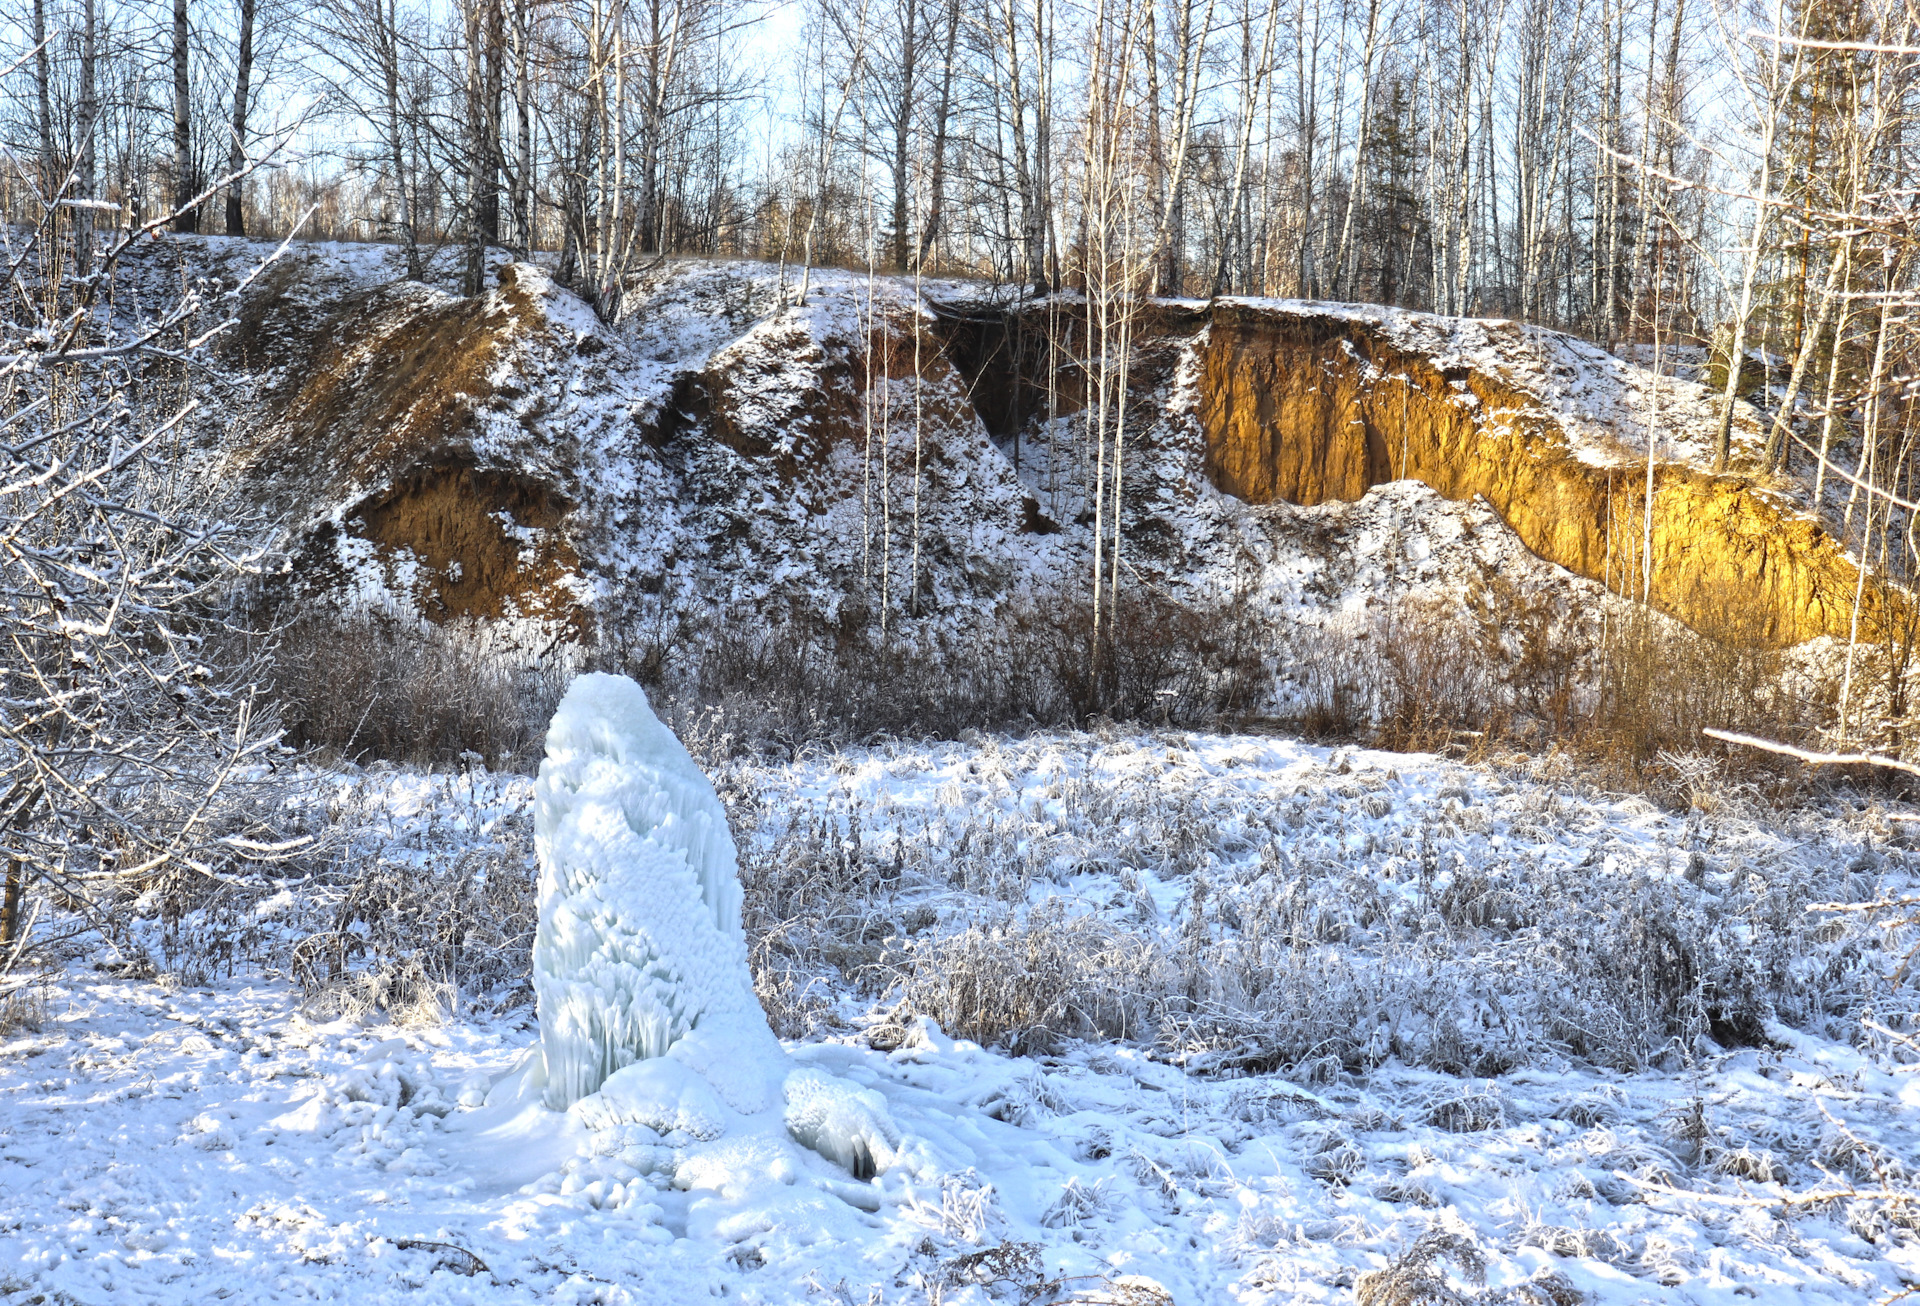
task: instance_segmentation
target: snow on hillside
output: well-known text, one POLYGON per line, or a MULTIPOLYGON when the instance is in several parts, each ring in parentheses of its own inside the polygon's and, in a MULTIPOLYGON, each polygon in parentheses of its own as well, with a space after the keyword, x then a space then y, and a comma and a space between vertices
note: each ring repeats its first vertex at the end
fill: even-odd
MULTIPOLYGON (((412 477, 453 486, 468 463, 499 471, 536 498, 552 490, 569 506, 559 530, 579 560, 580 574, 534 577, 555 610, 589 607, 615 647, 727 613, 839 623, 891 603, 909 634, 937 643, 974 637, 1013 605, 1079 593, 1092 558, 1084 448, 1070 417, 1028 427, 1016 446, 992 439, 972 409, 964 378, 939 355, 930 303, 973 304, 985 291, 841 272, 814 270, 805 307, 793 306, 800 273, 770 264, 686 259, 660 263, 631 278, 618 323, 609 327, 542 275, 522 279, 538 311, 502 336, 497 393, 477 405, 472 424, 421 442, 413 463, 359 465, 352 449, 278 448, 270 412, 244 414, 278 495, 308 496, 286 512, 297 531, 330 526, 339 600, 351 607, 404 612, 447 566, 357 536, 356 515, 412 477), (891 355, 869 376, 868 327, 877 327, 891 355), (912 382, 916 344, 925 382, 912 382)), ((1370 606, 1410 598, 1454 603, 1489 587, 1591 609, 1611 603, 1597 587, 1533 556, 1482 501, 1454 503, 1411 482, 1376 487, 1357 504, 1249 506, 1211 487, 1197 421, 1198 339, 1176 343, 1170 376, 1142 390, 1128 441, 1126 567, 1134 577, 1202 609, 1228 601, 1282 627, 1351 627, 1370 606)), ((1405 346, 1484 368, 1617 456, 1644 438, 1644 413, 1635 406, 1649 374, 1556 333, 1383 310, 1274 302, 1267 309, 1373 315, 1405 346)), ((407 313, 427 313, 443 291, 375 292, 402 271, 399 251, 383 247, 295 245, 270 274, 271 309, 246 310, 221 363, 237 386, 278 394, 306 345, 347 324, 363 353, 407 313)), ((238 283, 271 246, 207 236, 157 244, 127 273, 137 291, 201 275, 213 290, 238 283)), ((1668 433, 1694 442, 1702 408, 1691 401, 1668 433)), ((552 641, 533 630, 506 642, 541 649, 552 641)), ((1289 689, 1279 682, 1268 710, 1287 711, 1289 689)), ((339 437, 378 444, 385 429, 339 437)), ((440 539, 422 525, 418 546, 440 539)))
MULTIPOLYGON (((767 1182, 767 1157, 715 1149, 675 1169, 673 1139, 645 1128, 512 1142, 476 1136, 486 1092, 538 1039, 513 982, 474 984, 452 1014, 426 1025, 305 1007, 285 975, 288 945, 321 929, 357 928, 319 880, 264 887, 239 904, 264 933, 229 963, 143 982, 88 969, 84 947, 49 987, 38 1019, 0 1036, 0 1299, 26 1301, 936 1302, 1336 1302, 1425 1281, 1491 1302, 1876 1301, 1920 1280, 1912 1205, 1866 1195, 1905 1176, 1920 1147, 1920 1089, 1911 1052, 1862 1023, 1906 1029, 1914 988, 1886 981, 1911 939, 1863 916, 1808 908, 1913 893, 1919 864, 1883 810, 1841 802, 1782 815, 1703 775, 1696 810, 1678 815, 1593 789, 1562 759, 1486 767, 1268 738, 1109 731, 857 750, 715 769, 737 825, 763 997, 795 1061, 874 1091, 924 1164, 861 1183, 767 1182)), ((314 813, 356 813, 351 873, 397 867, 419 879, 470 847, 517 846, 530 788, 519 778, 381 771, 316 782, 314 813)))

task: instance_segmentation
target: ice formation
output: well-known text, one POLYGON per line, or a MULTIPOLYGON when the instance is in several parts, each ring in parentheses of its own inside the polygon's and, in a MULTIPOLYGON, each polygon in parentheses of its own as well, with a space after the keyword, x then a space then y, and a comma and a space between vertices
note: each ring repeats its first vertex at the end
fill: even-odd
POLYGON ((626 677, 594 673, 577 677, 553 717, 535 793, 536 848, 540 864, 540 913, 532 957, 542 1041, 536 1072, 548 1108, 565 1110, 632 1063, 669 1057, 704 1081, 734 1110, 749 1115, 765 1109, 787 1066, 751 987, 740 917, 741 893, 726 816, 708 780, 674 735, 654 716, 642 688, 626 677))
POLYGON ((736 853, 720 803, 703 772, 651 709, 642 688, 626 677, 590 673, 576 678, 553 718, 535 794, 536 848, 540 863, 540 916, 532 954, 542 1042, 520 1091, 539 1091, 546 1108, 568 1111, 591 1132, 638 1126, 679 1145, 709 1143, 727 1134, 778 1131, 864 1180, 893 1168, 903 1158, 902 1138, 879 1095, 812 1068, 794 1069, 769 1028, 752 988, 741 922, 736 853))
POLYGON ((794 1070, 786 1082, 786 1126, 795 1140, 849 1170, 856 1179, 868 1179, 891 1168, 902 1140, 888 1113, 881 1095, 811 1069, 794 1070))

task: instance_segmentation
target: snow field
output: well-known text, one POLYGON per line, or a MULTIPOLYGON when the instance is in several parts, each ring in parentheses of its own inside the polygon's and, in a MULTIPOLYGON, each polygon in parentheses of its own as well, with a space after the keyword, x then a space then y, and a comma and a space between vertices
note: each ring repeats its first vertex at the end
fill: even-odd
POLYGON ((1850 1039, 1894 964, 1895 939, 1856 917, 1807 911, 1815 902, 1868 900, 1911 876, 1910 855, 1873 838, 1861 816, 1802 812, 1783 823, 1741 814, 1736 795, 1717 816, 1665 814, 1643 799, 1586 790, 1567 757, 1479 770, 1424 756, 1317 748, 1276 738, 1109 734, 843 752, 775 772, 723 778, 762 815, 745 874, 771 959, 831 966, 841 977, 903 983, 914 1007, 988 1042, 1010 1032, 1154 1039, 1212 1071, 1328 1060, 1329 1072, 1358 1072, 1392 1057, 1459 1074, 1502 1073, 1543 1056, 1573 1056, 1627 1071, 1689 1055, 1714 1024, 1752 1036, 1776 1019, 1850 1039), (967 958, 1020 975, 1014 1000, 1046 1009, 1047 984, 1058 985, 1053 1016, 993 1025, 995 994, 968 987, 967 958))
MULTIPOLYGON (((1874 1301, 1920 1278, 1910 1206, 1866 1196, 1920 1150, 1920 1092, 1901 1046, 1859 1023, 1906 1029, 1913 993, 1884 983, 1904 938, 1858 916, 1804 911, 1806 904, 1911 893, 1913 868, 1881 811, 1835 806, 1782 816, 1730 801, 1709 817, 1591 791, 1564 759, 1495 768, 1259 738, 1109 731, 857 750, 715 768, 745 859, 747 939, 793 1063, 877 1097, 893 1127, 867 1144, 905 1154, 869 1181, 768 1131, 711 1132, 726 1108, 682 1093, 671 1120, 570 1113, 562 1130, 504 1138, 486 1094, 538 1041, 526 1006, 495 1013, 474 994, 437 1027, 394 1027, 378 1010, 321 1023, 261 959, 207 983, 130 982, 72 967, 49 988, 45 1021, 0 1038, 0 1290, 6 1300, 249 1301, 1006 1301, 1346 1302, 1422 1279, 1513 1301, 1874 1301), (944 994, 1001 1022, 972 1039, 937 1009, 944 994), (1784 1192, 1842 1195, 1785 1207, 1784 1192)), ((523 822, 530 787, 518 779, 386 771, 336 780, 400 864, 428 865, 523 822)), ((308 886, 266 919, 292 930, 308 886)))

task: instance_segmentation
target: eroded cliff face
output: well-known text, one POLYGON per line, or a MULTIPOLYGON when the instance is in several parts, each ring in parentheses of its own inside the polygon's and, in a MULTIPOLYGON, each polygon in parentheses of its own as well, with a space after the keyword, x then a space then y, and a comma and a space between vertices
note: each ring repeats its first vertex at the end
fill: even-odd
POLYGON ((911 478, 916 452, 923 473, 970 463, 978 467, 993 457, 967 384, 947 357, 930 314, 891 295, 849 321, 845 303, 816 303, 822 312, 794 311, 759 325, 711 356, 694 380, 696 417, 708 434, 780 484, 782 497, 816 516, 862 493, 862 464, 867 482, 878 478, 883 451, 891 477, 911 478))
MULTIPOLYGON (((1647 535, 1645 462, 1622 449, 1608 450, 1484 366, 1404 349, 1363 312, 1318 312, 1308 305, 1216 304, 1200 359, 1197 416, 1204 433, 1207 474, 1219 489, 1253 503, 1353 501, 1381 482, 1415 478, 1455 501, 1482 495, 1534 554, 1635 599, 1645 593, 1654 607, 1717 639, 1773 647, 1849 633, 1859 575, 1818 522, 1744 475, 1714 475, 1686 463, 1655 460, 1650 574, 1642 565, 1647 535)), ((1870 638, 1881 622, 1874 586, 1867 586, 1862 634, 1870 638)))
POLYGON ((497 437, 501 417, 527 430, 540 423, 545 376, 579 344, 552 320, 547 301, 557 292, 538 269, 507 264, 487 294, 461 299, 420 283, 392 282, 341 294, 317 314, 286 298, 300 283, 297 266, 267 282, 250 302, 228 356, 242 363, 273 368, 263 438, 236 461, 236 468, 295 519, 294 579, 307 592, 389 590, 431 621, 521 619, 576 638, 588 631, 580 558, 564 527, 576 497, 565 457, 533 457, 497 437))
POLYGON ((253 441, 234 458, 234 470, 287 517, 292 588, 323 602, 382 608, 436 622, 463 618, 530 625, 522 645, 627 639, 688 617, 743 610, 837 621, 883 602, 914 611, 989 612, 1024 563, 1008 540, 1052 530, 983 427, 967 383, 944 352, 934 316, 908 284, 818 272, 805 305, 773 265, 668 263, 631 284, 623 322, 607 325, 536 266, 501 264, 488 291, 470 299, 394 278, 388 266, 342 275, 340 254, 317 250, 294 271, 265 279, 248 300, 228 361, 251 372, 262 398, 253 441))
MULTIPOLYGON (((488 292, 471 300, 395 279, 397 270, 362 250, 313 250, 250 296, 228 358, 265 396, 254 440, 234 468, 287 518, 296 579, 313 594, 397 596, 426 619, 522 620, 581 642, 704 610, 871 621, 878 606, 963 627, 1015 594, 1076 583, 1092 549, 1085 444, 1077 424, 1087 351, 1083 308, 1069 298, 1018 305, 993 292, 818 272, 805 306, 780 268, 747 264, 665 263, 630 286, 623 322, 609 327, 536 267, 501 265, 488 292)), ((1646 373, 1570 338, 1529 328, 1349 306, 1234 300, 1154 304, 1136 327, 1123 518, 1128 563, 1148 582, 1200 598, 1231 591, 1274 613, 1314 603, 1318 526, 1264 505, 1359 505, 1375 485, 1419 481, 1473 515, 1481 498, 1514 534, 1472 566, 1491 574, 1534 567, 1534 583, 1566 586, 1534 557, 1637 599, 1647 583, 1644 427, 1658 429, 1649 596, 1654 607, 1717 639, 1773 647, 1850 633, 1858 572, 1786 489, 1700 469, 1712 405, 1666 381, 1652 413, 1646 373)), ((1412 535, 1452 538, 1417 521, 1429 500, 1399 495, 1412 535)), ((1879 590, 1867 585, 1861 635, 1880 628, 1879 590)), ((1737 449, 1760 438, 1750 411, 1736 425, 1737 449)), ((250 255, 205 240, 209 262, 250 255)))

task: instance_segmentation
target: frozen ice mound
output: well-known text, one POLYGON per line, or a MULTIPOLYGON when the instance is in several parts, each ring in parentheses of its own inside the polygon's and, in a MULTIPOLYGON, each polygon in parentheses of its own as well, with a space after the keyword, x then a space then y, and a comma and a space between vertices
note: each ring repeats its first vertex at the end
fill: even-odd
POLYGON ((579 1100, 572 1108, 573 1114, 592 1130, 605 1131, 624 1125, 641 1125, 664 1137, 679 1133, 697 1141, 710 1141, 727 1132, 729 1116, 713 1089, 684 1065, 670 1058, 657 1058, 627 1066, 608 1078, 597 1092, 579 1100))
POLYGON ((593 673, 577 677, 554 715, 535 792, 536 850, 540 864, 539 915, 532 960, 542 1042, 536 1072, 548 1108, 564 1111, 628 1065, 663 1057, 674 1058, 708 1083, 732 1109, 750 1115, 766 1108, 786 1062, 752 991, 742 930, 736 853, 721 806, 708 780, 671 731, 656 719, 641 687, 625 677, 593 673))
POLYGON ((643 690, 629 678, 596 673, 578 676, 555 712, 534 794, 540 909, 532 961, 541 1037, 536 1055, 499 1102, 538 1102, 595 1135, 631 1137, 636 1128, 682 1154, 676 1165, 697 1170, 703 1145, 757 1134, 800 1145, 866 1181, 903 1161, 902 1137, 879 1094, 810 1067, 796 1069, 769 1029, 750 980, 735 850, 721 805, 708 779, 677 739, 654 715, 643 690))
POLYGON ((812 1069, 797 1069, 787 1077, 785 1122, 794 1140, 850 1171, 856 1179, 867 1180, 892 1168, 900 1149, 901 1137, 880 1094, 812 1069))

